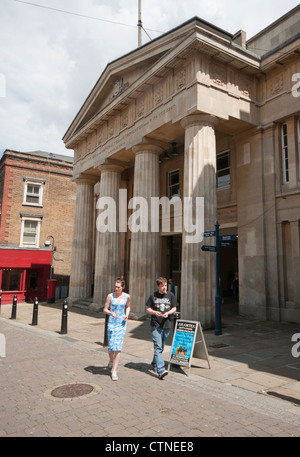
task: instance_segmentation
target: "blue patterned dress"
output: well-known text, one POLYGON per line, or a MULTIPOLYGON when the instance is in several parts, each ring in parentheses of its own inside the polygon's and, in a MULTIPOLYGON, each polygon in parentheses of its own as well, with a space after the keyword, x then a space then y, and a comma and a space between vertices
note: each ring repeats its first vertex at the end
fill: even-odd
POLYGON ((116 319, 110 315, 108 321, 107 329, 108 345, 108 351, 121 351, 122 349, 123 341, 126 330, 127 321, 124 320, 125 314, 125 308, 127 301, 127 294, 123 292, 123 300, 121 303, 117 302, 115 298, 112 292, 112 297, 110 305, 110 311, 115 313, 117 317, 116 319))

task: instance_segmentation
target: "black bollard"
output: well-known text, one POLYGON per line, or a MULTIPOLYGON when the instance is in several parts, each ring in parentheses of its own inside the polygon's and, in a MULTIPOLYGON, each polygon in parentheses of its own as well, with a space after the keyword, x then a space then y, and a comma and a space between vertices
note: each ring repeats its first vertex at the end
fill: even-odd
POLYGON ((175 330, 176 324, 177 319, 181 318, 180 317, 180 312, 176 312, 172 315, 174 316, 173 319, 173 335, 175 330))
POLYGON ((62 313, 61 330, 60 334, 66 334, 67 332, 67 317, 68 307, 67 300, 64 300, 62 309, 62 313))
POLYGON ((11 315, 11 319, 16 319, 17 305, 17 295, 14 295, 12 309, 11 315))
POLYGON ((33 314, 32 319, 32 325, 37 325, 38 323, 38 300, 37 296, 34 300, 33 314))
POLYGON ((107 330, 108 321, 109 317, 109 315, 105 314, 105 321, 104 336, 104 341, 103 345, 104 347, 108 346, 107 330))

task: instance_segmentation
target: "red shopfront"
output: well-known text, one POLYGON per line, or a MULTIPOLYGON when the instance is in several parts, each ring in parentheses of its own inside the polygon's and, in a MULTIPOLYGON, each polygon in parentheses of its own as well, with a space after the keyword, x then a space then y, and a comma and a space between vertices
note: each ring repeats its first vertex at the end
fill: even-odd
POLYGON ((47 281, 50 277, 51 261, 52 251, 47 249, 36 249, 8 248, 1 246, 0 251, 0 286, 2 298, 1 304, 11 304, 16 294, 18 302, 31 301, 36 297, 41 301, 47 300, 47 281))

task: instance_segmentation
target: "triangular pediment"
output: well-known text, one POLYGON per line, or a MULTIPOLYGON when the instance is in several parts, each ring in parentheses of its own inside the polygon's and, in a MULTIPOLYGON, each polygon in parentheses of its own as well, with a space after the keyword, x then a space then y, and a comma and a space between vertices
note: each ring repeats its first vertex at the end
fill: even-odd
MULTIPOLYGON (((236 65, 238 70, 248 64, 242 56, 247 51, 241 47, 233 46, 233 35, 215 27, 196 17, 156 39, 108 64, 93 88, 70 126, 63 139, 68 148, 72 148, 89 134, 106 123, 106 132, 102 132, 97 141, 99 145, 102 133, 107 138, 116 134, 118 124, 120 130, 134 121, 132 117, 132 104, 135 103, 135 120, 151 110, 149 91, 152 90, 152 107, 171 96, 171 85, 176 86, 176 90, 180 90, 189 68, 183 69, 184 65, 195 52, 215 57, 218 61, 222 57, 221 65, 227 62, 239 61, 241 55, 241 64, 236 65), (173 82, 167 82, 164 87, 162 81, 168 78, 173 71, 173 82)), ((254 65, 256 70, 256 59, 254 65)))
POLYGON ((149 74, 153 70, 152 74, 159 71, 160 63, 162 68, 165 64, 164 59, 171 53, 175 52, 179 45, 189 36, 193 34, 197 22, 197 18, 194 19, 171 31, 155 40, 108 64, 88 96, 66 133, 63 139, 67 144, 68 140, 79 132, 101 113, 105 112, 121 101, 120 98, 124 99, 130 95, 131 89, 141 83, 144 75, 149 74))
POLYGON ((155 56, 136 63, 128 67, 129 68, 124 67, 120 69, 116 68, 112 69, 108 66, 106 75, 98 81, 99 87, 94 96, 85 114, 78 125, 78 130, 89 121, 111 104, 138 80, 140 79, 142 75, 158 61, 165 53, 161 53, 155 56))

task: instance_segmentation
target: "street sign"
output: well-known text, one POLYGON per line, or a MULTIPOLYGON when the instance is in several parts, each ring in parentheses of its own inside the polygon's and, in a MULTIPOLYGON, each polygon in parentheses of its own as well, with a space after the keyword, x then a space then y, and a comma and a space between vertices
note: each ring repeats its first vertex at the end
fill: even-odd
POLYGON ((202 235, 204 237, 211 237, 216 236, 216 231, 206 231, 208 232, 203 232, 202 235))
POLYGON ((203 245, 201 248, 202 251, 207 251, 216 252, 216 248, 217 250, 216 246, 211 246, 203 245))
POLYGON ((229 242, 222 242, 221 240, 220 245, 222 247, 233 247, 233 243, 229 242))
POLYGON ((176 320, 176 324, 173 335, 173 339, 169 357, 168 370, 170 370, 170 363, 180 365, 184 367, 188 367, 188 376, 192 365, 192 358, 206 359, 210 368, 209 360, 205 342, 200 322, 194 321, 176 320), (199 341, 196 336, 200 337, 199 341))
POLYGON ((234 241, 238 238, 237 237, 236 235, 222 235, 224 236, 219 236, 219 241, 234 241))
POLYGON ((237 240, 237 235, 219 235, 219 224, 217 220, 215 226, 216 230, 212 231, 203 232, 202 235, 204 237, 216 237, 216 246, 211 246, 203 245, 201 248, 202 251, 208 251, 216 253, 216 285, 215 308, 215 335, 222 335, 221 308, 221 300, 219 286, 219 265, 220 247, 233 247, 233 243, 231 241, 237 240))

